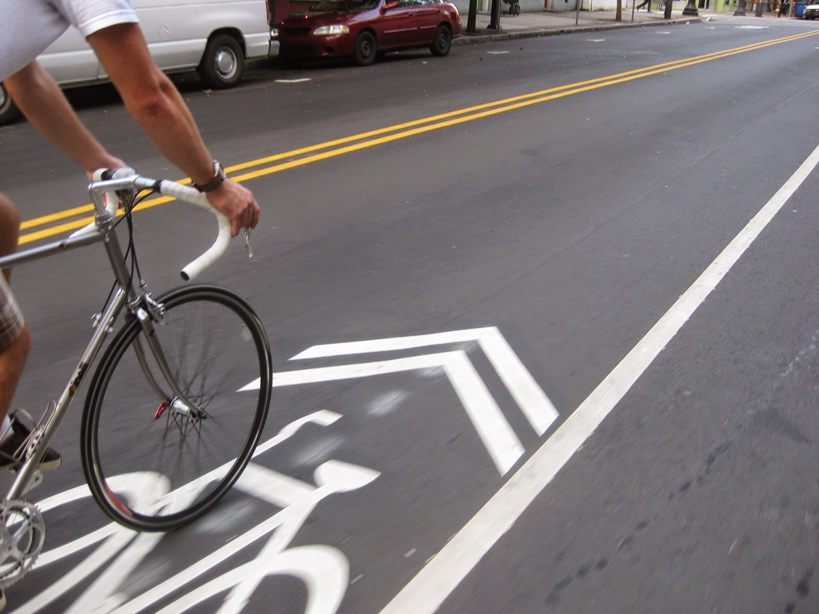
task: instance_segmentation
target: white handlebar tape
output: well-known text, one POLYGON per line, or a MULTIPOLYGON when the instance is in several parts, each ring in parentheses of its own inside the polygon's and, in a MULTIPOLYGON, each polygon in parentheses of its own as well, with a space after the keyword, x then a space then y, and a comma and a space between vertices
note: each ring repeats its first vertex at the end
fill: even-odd
POLYGON ((201 207, 211 212, 217 217, 219 229, 216 240, 210 248, 192 262, 182 269, 181 276, 186 282, 193 279, 214 262, 227 250, 231 236, 231 224, 229 219, 211 206, 205 195, 190 187, 170 181, 160 181, 160 193, 201 207))

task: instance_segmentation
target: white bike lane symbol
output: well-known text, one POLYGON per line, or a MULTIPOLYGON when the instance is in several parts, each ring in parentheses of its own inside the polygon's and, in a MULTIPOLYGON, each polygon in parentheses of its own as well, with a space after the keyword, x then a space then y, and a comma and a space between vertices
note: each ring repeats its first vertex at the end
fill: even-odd
MULTIPOLYGON (((188 592, 157 612, 168 614, 183 612, 212 597, 228 592, 217 614, 241 613, 256 589, 267 576, 288 575, 301 579, 307 589, 306 614, 335 614, 349 585, 349 562, 339 549, 327 545, 288 546, 317 504, 329 495, 349 492, 366 486, 380 475, 377 471, 335 460, 327 460, 314 471, 316 487, 251 462, 234 488, 279 507, 280 511, 199 561, 132 599, 118 590, 126 578, 159 543, 163 534, 136 533, 113 523, 51 551, 43 552, 32 573, 98 543, 97 548, 58 581, 18 608, 11 614, 34 614, 41 611, 107 564, 106 568, 68 610, 66 614, 87 614, 93 612, 114 612, 118 614, 133 614, 144 611, 209 571, 243 549, 269 535, 257 557, 188 592)), ((342 416, 333 412, 322 410, 287 425, 277 436, 258 446, 255 457, 292 436, 307 422, 327 427, 342 416)), ((80 486, 45 500, 38 505, 43 513, 61 506, 90 496, 87 486, 80 486)), ((132 485, 135 496, 153 491, 165 476, 142 474, 132 474, 119 478, 132 485)))

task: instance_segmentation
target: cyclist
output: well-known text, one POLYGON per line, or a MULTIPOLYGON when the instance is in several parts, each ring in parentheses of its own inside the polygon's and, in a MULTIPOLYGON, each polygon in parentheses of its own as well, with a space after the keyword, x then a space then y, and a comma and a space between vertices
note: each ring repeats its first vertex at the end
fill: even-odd
MULTIPOLYGON (((72 25, 78 28, 93 49, 133 119, 162 154, 191 178, 196 188, 205 193, 211 205, 231 219, 233 237, 237 235, 242 227, 256 228, 260 211, 253 194, 246 188, 225 178, 223 168, 210 154, 187 107, 175 87, 153 62, 130 0, 1 0, 3 18, 0 22, 0 79, 29 122, 90 174, 98 168, 122 168, 125 162, 108 153, 81 123, 55 81, 36 61, 36 57, 72 25)), ((0 468, 14 468, 18 449, 30 433, 18 420, 9 418, 8 411, 31 346, 31 335, 8 284, 10 271, 0 276, 0 442, 0 468)), ((19 213, 10 199, 0 193, 0 257, 16 251, 20 224, 19 213)), ((53 469, 60 465, 60 454, 49 448, 41 462, 41 469, 53 469)), ((0 591, 0 610, 6 602, 0 591)))

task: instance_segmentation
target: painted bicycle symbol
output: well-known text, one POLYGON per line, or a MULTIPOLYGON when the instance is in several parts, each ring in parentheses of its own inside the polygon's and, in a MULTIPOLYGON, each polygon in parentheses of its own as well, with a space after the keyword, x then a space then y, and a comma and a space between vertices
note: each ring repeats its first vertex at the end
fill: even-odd
MULTIPOLYGON (((164 614, 184 612, 206 600, 226 593, 218 614, 241 613, 263 580, 271 575, 288 575, 300 579, 307 588, 306 614, 334 614, 339 607, 349 584, 349 562, 338 548, 324 545, 288 547, 317 504, 332 494, 351 492, 367 485, 381 475, 377 471, 336 460, 328 460, 315 469, 313 485, 253 463, 249 465, 234 488, 281 508, 278 512, 198 561, 138 595, 132 596, 120 590, 123 582, 162 540, 163 534, 137 533, 113 523, 43 554, 32 572, 59 562, 76 553, 97 546, 83 561, 13 612, 31 614, 42 611, 75 587, 93 577, 101 568, 106 567, 71 606, 66 613, 113 612, 120 614, 155 611, 152 607, 250 545, 267 538, 257 557, 193 589, 158 611, 164 614)), ((256 456, 287 440, 307 423, 328 427, 342 416, 333 412, 321 410, 289 424, 276 436, 257 448, 256 456)), ((158 490, 167 489, 164 476, 142 473, 118 476, 117 480, 127 483, 134 497, 155 497, 158 490)), ((51 497, 39 504, 44 513, 91 496, 88 487, 81 486, 51 497)))

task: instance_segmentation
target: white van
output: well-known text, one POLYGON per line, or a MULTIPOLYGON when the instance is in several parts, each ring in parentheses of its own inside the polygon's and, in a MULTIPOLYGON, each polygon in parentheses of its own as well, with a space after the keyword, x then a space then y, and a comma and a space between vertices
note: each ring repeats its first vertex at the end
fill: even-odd
MULTIPOLYGON (((132 0, 151 53, 158 66, 166 72, 177 72, 197 69, 206 87, 213 89, 233 87, 240 81, 243 73, 245 60, 278 56, 278 41, 271 40, 267 0, 132 0)), ((71 28, 39 56, 38 60, 63 87, 86 85, 104 81, 108 78, 90 47, 76 29, 71 28)), ((9 122, 20 114, 0 83, 0 124, 9 122)))

